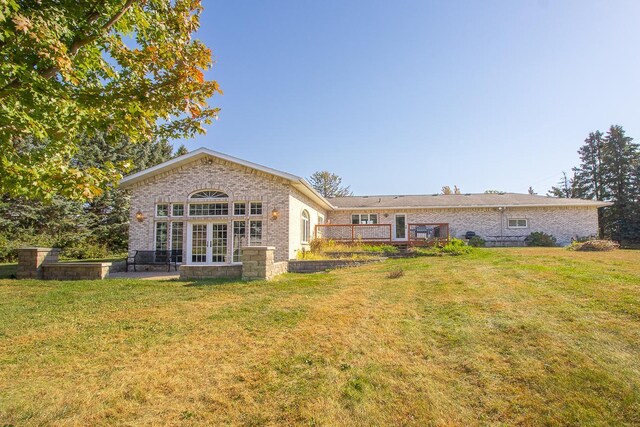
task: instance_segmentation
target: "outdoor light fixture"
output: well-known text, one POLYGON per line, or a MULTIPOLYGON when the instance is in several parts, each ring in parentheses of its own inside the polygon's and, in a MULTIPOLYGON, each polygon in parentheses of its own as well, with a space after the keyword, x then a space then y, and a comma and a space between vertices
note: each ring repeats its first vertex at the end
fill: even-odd
POLYGON ((139 222, 143 222, 144 218, 145 218, 143 213, 139 210, 135 215, 136 220, 139 222))
POLYGON ((280 212, 275 208, 274 208, 271 213, 271 216, 273 220, 277 220, 279 218, 280 214, 280 212))

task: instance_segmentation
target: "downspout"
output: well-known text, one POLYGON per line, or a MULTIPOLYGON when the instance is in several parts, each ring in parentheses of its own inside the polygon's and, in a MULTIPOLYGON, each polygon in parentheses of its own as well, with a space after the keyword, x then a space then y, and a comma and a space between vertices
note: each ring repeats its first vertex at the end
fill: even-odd
POLYGON ((504 223, 503 219, 504 215, 505 207, 499 207, 498 210, 500 213, 500 239, 502 242, 503 238, 503 231, 504 223))

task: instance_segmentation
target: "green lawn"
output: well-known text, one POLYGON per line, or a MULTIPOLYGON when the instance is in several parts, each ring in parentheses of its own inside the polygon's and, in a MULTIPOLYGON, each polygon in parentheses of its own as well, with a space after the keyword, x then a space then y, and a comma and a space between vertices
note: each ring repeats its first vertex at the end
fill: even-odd
POLYGON ((0 425, 324 425, 328 426, 429 425, 608 425, 640 425, 640 252, 582 253, 556 249, 481 249, 468 256, 407 259, 313 275, 285 275, 272 282, 202 282, 110 280, 99 282, 47 282, 0 279, 0 425), (390 270, 403 269, 401 278, 386 278, 390 270))

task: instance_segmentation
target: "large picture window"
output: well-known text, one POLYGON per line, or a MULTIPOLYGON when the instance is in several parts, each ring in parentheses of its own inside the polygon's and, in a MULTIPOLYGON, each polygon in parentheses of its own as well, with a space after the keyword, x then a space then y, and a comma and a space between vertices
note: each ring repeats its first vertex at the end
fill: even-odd
POLYGON ((189 206, 189 216, 225 216, 229 214, 229 203, 190 203, 189 206))
POLYGON ((378 215, 376 214, 353 214, 352 217, 352 224, 378 224, 378 215))

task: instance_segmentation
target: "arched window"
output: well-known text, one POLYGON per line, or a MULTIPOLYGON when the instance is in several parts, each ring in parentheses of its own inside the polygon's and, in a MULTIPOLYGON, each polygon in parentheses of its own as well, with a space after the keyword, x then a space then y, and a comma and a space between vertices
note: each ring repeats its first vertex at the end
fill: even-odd
POLYGON ((308 243, 310 238, 310 218, 309 214, 307 210, 303 210, 301 216, 301 241, 304 243, 308 243))
POLYGON ((225 193, 220 191, 210 190, 206 190, 204 191, 200 191, 195 193, 191 195, 191 199, 205 199, 224 198, 228 198, 228 195, 225 193))

